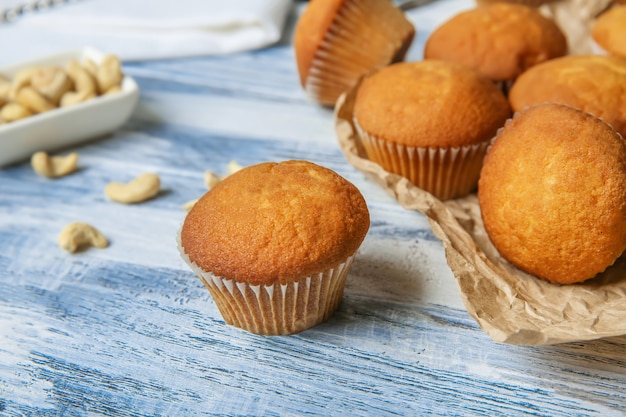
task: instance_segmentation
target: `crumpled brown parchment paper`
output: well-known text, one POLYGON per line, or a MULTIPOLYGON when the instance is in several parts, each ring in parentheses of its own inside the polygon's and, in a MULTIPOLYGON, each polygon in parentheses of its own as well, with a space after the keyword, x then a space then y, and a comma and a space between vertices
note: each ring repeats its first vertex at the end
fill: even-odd
POLYGON ((539 11, 544 15, 553 19, 558 25, 566 36, 570 55, 581 55, 593 53, 595 49, 591 34, 591 30, 597 16, 610 7, 612 0, 556 0, 543 5, 539 7, 539 11))
POLYGON ((497 342, 525 345, 543 345, 595 339, 626 334, 626 258, 623 254, 607 271, 584 283, 565 286, 551 284, 521 271, 504 260, 490 242, 482 223, 477 197, 473 194, 465 198, 442 202, 429 193, 416 187, 406 179, 386 171, 377 164, 367 159, 352 121, 353 102, 357 86, 340 97, 335 108, 335 127, 340 146, 349 163, 387 191, 407 210, 417 210, 426 215, 435 234, 442 240, 448 263, 454 275, 466 309, 488 335, 497 342))

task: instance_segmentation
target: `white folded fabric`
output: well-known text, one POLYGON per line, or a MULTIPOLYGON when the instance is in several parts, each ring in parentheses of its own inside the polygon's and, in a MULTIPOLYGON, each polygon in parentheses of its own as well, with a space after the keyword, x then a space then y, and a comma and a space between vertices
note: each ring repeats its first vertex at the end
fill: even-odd
POLYGON ((114 53, 124 60, 136 60, 166 58, 212 54, 223 54, 260 48, 279 41, 286 16, 292 3, 288 0, 81 0, 51 7, 45 10, 29 12, 18 18, 14 22, 0 25, 0 37, 4 45, 0 51, 0 65, 89 45, 106 52, 114 53))

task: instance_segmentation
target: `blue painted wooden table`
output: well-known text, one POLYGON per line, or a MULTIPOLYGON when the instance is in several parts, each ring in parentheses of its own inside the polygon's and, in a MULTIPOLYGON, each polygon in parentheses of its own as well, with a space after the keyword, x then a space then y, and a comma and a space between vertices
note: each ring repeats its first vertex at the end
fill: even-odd
MULTIPOLYGON (((0 170, 0 416, 269 415, 455 415, 614 416, 626 414, 626 337, 542 347, 513 346, 494 343, 477 325, 464 308, 442 247, 422 214, 403 210, 398 203, 346 162, 334 136, 332 111, 309 102, 299 87, 290 40, 290 29, 280 44, 267 49, 234 55, 124 64, 126 73, 135 78, 141 89, 140 104, 130 121, 115 134, 74 148, 80 155, 80 172, 54 181, 38 177, 26 162, 0 170), (204 193, 203 173, 208 169, 223 174, 232 159, 243 165, 290 159, 307 159, 335 170, 361 189, 370 207, 372 227, 350 273, 342 306, 328 322, 291 337, 259 337, 224 324, 208 292, 179 257, 174 237, 186 213, 180 206, 204 193), (161 175, 163 189, 156 199, 126 207, 106 200, 102 189, 111 180, 127 181, 150 170, 161 175), (99 228, 110 240, 110 247, 71 255, 58 248, 55 238, 65 224, 83 220, 99 228)), ((425 35, 435 24, 424 10, 411 14, 422 31, 408 57, 419 59, 425 35)))

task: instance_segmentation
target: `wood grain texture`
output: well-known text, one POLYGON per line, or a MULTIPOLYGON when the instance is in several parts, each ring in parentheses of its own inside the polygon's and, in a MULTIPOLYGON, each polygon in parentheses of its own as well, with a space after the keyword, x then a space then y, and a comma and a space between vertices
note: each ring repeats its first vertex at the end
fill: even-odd
POLYGON ((626 337, 545 347, 525 347, 496 344, 487 337, 465 311, 441 246, 422 215, 402 210, 396 202, 347 164, 337 145, 332 124, 332 111, 310 103, 299 88, 291 46, 283 44, 265 50, 223 57, 209 57, 128 64, 124 69, 140 83, 141 103, 131 121, 114 135, 74 148, 80 154, 80 171, 54 182, 37 176, 25 162, 0 171, 0 416, 133 416, 260 415, 388 416, 399 415, 617 416, 626 414, 626 337), (202 177, 207 168, 222 173, 231 159, 243 164, 304 158, 336 170, 362 190, 371 211, 372 226, 351 270, 341 308, 328 322, 297 335, 278 337, 259 337, 225 325, 208 293, 179 257, 174 238, 185 215, 182 204, 206 192, 202 177), (158 197, 140 205, 124 206, 107 201, 102 191, 110 180, 126 181, 147 170, 160 174, 163 189, 158 197), (71 221, 87 221, 102 230, 111 241, 110 248, 69 255, 56 246, 56 235, 71 221))

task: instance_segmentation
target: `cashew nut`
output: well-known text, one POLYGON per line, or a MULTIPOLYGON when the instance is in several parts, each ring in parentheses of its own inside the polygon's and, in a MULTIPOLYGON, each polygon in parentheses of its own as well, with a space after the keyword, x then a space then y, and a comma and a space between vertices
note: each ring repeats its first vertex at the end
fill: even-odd
POLYGON ((240 164, 235 161, 230 161, 227 167, 227 174, 222 176, 219 175, 214 172, 209 170, 205 171, 204 176, 204 182, 206 186, 210 189, 222 180, 228 176, 244 168, 240 164))
POLYGON ((0 100, 4 100, 5 102, 9 101, 9 97, 12 85, 10 81, 0 76, 0 100))
POLYGON ((117 85, 110 88, 110 89, 105 92, 102 93, 102 95, 108 95, 118 93, 122 91, 122 87, 119 85, 117 85))
POLYGON ((67 71, 70 77, 74 83, 76 91, 84 91, 91 92, 97 95, 97 90, 98 92, 96 81, 92 75, 76 60, 72 60, 67 67, 67 71))
POLYGON ((23 88, 30 85, 33 76, 36 68, 30 67, 21 70, 16 74, 13 80, 9 94, 9 98, 15 100, 19 91, 23 88))
POLYGON ((16 99, 17 102, 35 113, 42 113, 54 109, 55 105, 31 86, 27 86, 22 88, 17 92, 16 99))
POLYGON ((232 162, 231 160, 227 166, 227 174, 230 175, 231 175, 244 168, 237 162, 233 160, 232 162))
POLYGON ((44 67, 42 68, 38 68, 34 73, 31 80, 31 86, 38 91, 53 103, 58 103, 63 94, 72 89, 73 85, 71 80, 67 74, 62 68, 56 67, 44 67))
POLYGON ((4 105, 0 111, 0 117, 6 122, 10 122, 25 118, 30 116, 34 113, 27 108, 17 103, 8 103, 4 105))
POLYGON ((69 174, 75 171, 78 163, 78 153, 71 153, 65 156, 54 156, 50 157, 46 152, 36 152, 31 158, 31 165, 33 169, 37 174, 50 178, 58 178, 69 174))
POLYGON ((193 199, 195 200, 191 200, 183 204, 182 208, 186 211, 190 211, 195 205, 198 201, 200 199, 193 199))
POLYGON ((95 92, 86 90, 80 90, 75 92, 71 91, 66 92, 62 97, 59 103, 60 107, 65 107, 81 103, 90 99, 96 97, 95 92))
POLYGON ((105 188, 105 195, 111 200, 120 203, 129 204, 142 202, 152 198, 157 195, 160 189, 160 179, 158 175, 153 173, 145 173, 140 175, 129 183, 125 184, 118 182, 110 182, 105 188))
POLYGON ((97 70, 96 75, 99 91, 104 92, 108 91, 112 87, 121 84, 123 77, 120 60, 117 56, 110 54, 104 57, 97 70))
POLYGON ((220 182, 222 178, 217 174, 209 170, 206 170, 204 174, 204 182, 208 189, 210 189, 220 182))
POLYGON ((96 75, 98 66, 97 65, 93 60, 89 58, 85 58, 82 63, 82 65, 95 79, 96 75))
POLYGON ((21 70, 10 80, 0 74, 0 120, 6 123, 57 108, 84 102, 99 95, 106 95, 121 92, 123 76, 120 59, 114 55, 108 55, 103 58, 101 65, 97 65, 93 60, 86 58, 81 62, 72 59, 65 69, 57 66, 39 67, 28 67, 21 70))
POLYGON ((73 253, 89 246, 94 246, 98 248, 106 248, 109 243, 106 237, 98 230, 94 227, 86 223, 80 222, 74 222, 64 227, 58 237, 57 241, 59 246, 63 249, 71 253, 73 253))

